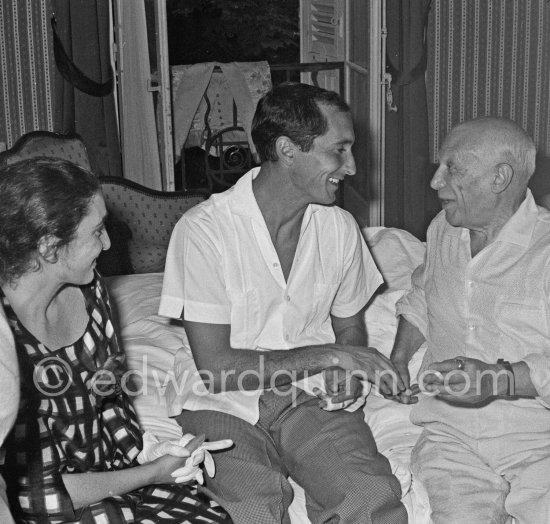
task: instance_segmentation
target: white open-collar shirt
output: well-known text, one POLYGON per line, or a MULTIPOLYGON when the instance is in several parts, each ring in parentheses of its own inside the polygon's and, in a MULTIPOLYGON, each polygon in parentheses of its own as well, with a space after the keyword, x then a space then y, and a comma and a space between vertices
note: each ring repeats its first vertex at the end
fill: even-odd
POLYGON ((424 334, 429 344, 421 370, 429 369, 431 363, 463 355, 490 363, 502 358, 511 362, 525 361, 529 367, 532 382, 539 395, 539 399, 498 400, 475 410, 454 406, 433 398, 422 398, 413 410, 413 420, 422 422, 438 420, 454 425, 464 431, 479 431, 479 435, 500 435, 527 427, 534 431, 548 431, 550 427, 550 411, 544 408, 550 406, 550 212, 536 205, 530 190, 516 212, 503 227, 495 240, 472 258, 469 230, 448 225, 444 210, 434 219, 428 230, 425 262, 413 274, 411 291, 397 303, 397 313, 404 316, 424 334))
MULTIPOLYGON (((228 191, 216 195, 187 212, 175 227, 168 249, 159 315, 173 317, 196 322, 231 325, 230 347, 264 351, 335 342, 330 315, 344 318, 352 316, 362 309, 383 281, 355 221, 349 213, 335 206, 310 205, 304 214, 300 236, 288 282, 284 277, 274 245, 253 193, 252 181, 259 171, 257 167, 245 175, 228 191)), ((179 393, 169 401, 170 414, 179 414, 181 409, 212 409, 225 411, 255 423, 258 417, 258 401, 261 391, 235 391, 209 395, 196 375, 185 371, 191 364, 189 355, 184 352, 176 359, 179 393), (181 383, 182 373, 187 375, 185 384, 181 383)), ((297 384, 308 392, 317 384, 310 380, 311 385, 297 384)))

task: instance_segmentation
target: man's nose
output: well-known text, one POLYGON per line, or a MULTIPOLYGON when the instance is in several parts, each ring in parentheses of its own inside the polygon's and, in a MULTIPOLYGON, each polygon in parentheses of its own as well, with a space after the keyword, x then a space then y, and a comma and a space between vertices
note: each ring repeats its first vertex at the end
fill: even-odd
POLYGON ((353 155, 350 150, 347 160, 345 164, 345 172, 347 176, 352 176, 356 174, 356 165, 355 160, 353 155))
POLYGON ((442 189, 446 185, 447 181, 446 182, 447 171, 445 166, 439 166, 439 167, 432 178, 430 185, 432 189, 436 190, 442 189))

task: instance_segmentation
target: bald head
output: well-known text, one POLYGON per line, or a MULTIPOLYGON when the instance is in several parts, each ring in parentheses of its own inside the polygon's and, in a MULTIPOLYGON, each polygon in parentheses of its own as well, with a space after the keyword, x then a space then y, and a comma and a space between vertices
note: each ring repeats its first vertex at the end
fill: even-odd
POLYGON ((454 227, 464 227, 474 231, 496 232, 515 212, 525 198, 529 178, 534 172, 536 151, 534 143, 521 127, 507 119, 484 117, 463 123, 453 128, 445 140, 439 152, 440 164, 431 181, 431 187, 437 191, 448 222, 454 227))
POLYGON ((462 123, 453 128, 445 141, 444 145, 457 140, 461 141, 464 149, 482 158, 488 159, 495 164, 501 163, 510 165, 515 173, 517 185, 526 185, 535 169, 536 148, 533 141, 529 136, 519 125, 512 121, 504 118, 483 117, 462 123))

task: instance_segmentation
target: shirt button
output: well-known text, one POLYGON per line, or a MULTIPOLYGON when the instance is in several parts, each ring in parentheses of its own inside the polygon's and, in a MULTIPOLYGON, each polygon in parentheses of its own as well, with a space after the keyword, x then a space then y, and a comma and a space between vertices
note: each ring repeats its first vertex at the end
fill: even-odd
POLYGON ((279 264, 277 263, 273 263, 273 267, 276 268, 280 267, 279 266, 279 264))
POLYGON ((287 335, 286 333, 284 337, 286 341, 288 341, 290 337, 289 337, 288 333, 287 335))
POLYGON ((474 331, 476 328, 476 326, 474 325, 469 325, 468 328, 470 331, 474 331))
POLYGON ((468 280, 468 284, 470 288, 474 287, 474 282, 470 280, 469 282, 468 280))
POLYGON ((286 295, 285 298, 286 301, 290 301, 290 296, 288 295, 286 295))

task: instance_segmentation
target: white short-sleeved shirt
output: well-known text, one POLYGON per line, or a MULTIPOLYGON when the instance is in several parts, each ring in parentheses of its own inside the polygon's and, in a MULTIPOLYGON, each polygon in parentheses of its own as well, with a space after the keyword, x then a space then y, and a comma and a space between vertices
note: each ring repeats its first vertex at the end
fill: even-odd
POLYGON ((479 431, 481 435, 488 436, 488 431, 503 435, 525 424, 536 432, 550 429, 550 412, 543 407, 550 405, 550 212, 537 206, 529 190, 526 198, 495 239, 472 259, 471 255, 469 230, 451 226, 446 222, 444 210, 434 219, 428 230, 425 262, 413 274, 411 291, 397 303, 397 313, 402 315, 419 329, 427 339, 428 347, 421 370, 429 369, 431 363, 463 355, 494 364, 499 357, 512 362, 524 361, 529 365, 532 381, 540 396, 539 400, 520 399, 513 401, 498 400, 475 410, 453 406, 430 397, 413 408, 413 420, 418 421, 438 420, 457 426, 463 431, 479 431))
MULTIPOLYGON (((286 282, 266 225, 253 193, 252 181, 259 171, 256 167, 240 179, 234 187, 189 210, 175 226, 168 249, 159 314, 175 318, 184 318, 191 321, 231 325, 230 347, 265 351, 329 343, 335 340, 330 315, 344 318, 356 314, 367 302, 383 281, 355 221, 347 211, 332 206, 310 205, 306 210, 291 272, 286 282)), ((181 394, 172 400, 171 414, 179 414, 181 409, 214 409, 226 411, 255 423, 258 415, 258 399, 261 391, 237 391, 208 395, 200 379, 177 384, 181 394)), ((182 369, 188 368, 190 356, 179 355, 182 369)), ((314 386, 299 385, 308 391, 314 386)))

